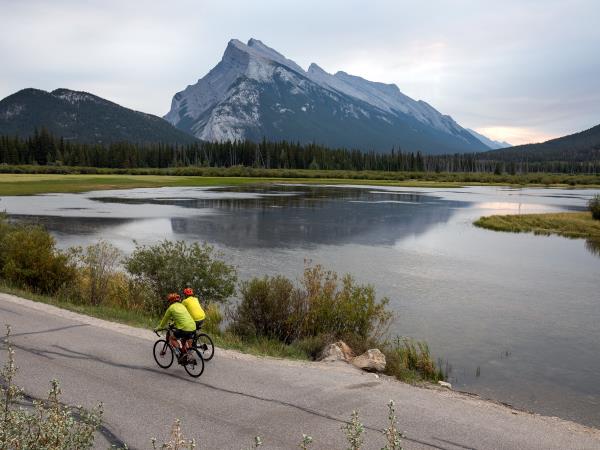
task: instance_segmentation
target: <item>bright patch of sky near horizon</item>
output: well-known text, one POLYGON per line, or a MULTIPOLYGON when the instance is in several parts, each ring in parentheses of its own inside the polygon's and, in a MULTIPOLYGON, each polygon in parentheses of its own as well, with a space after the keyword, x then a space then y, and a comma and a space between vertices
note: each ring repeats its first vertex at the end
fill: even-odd
POLYGON ((22 1, 0 0, 0 53, 4 62, 0 77, 0 99, 28 86, 48 90, 60 87, 88 91, 122 105, 162 116, 169 110, 172 96, 205 75, 220 59, 230 38, 246 41, 253 36, 306 68, 313 61, 329 72, 341 70, 375 81, 397 84, 406 95, 427 101, 444 114, 449 114, 462 126, 472 128, 491 138, 516 144, 540 141, 586 129, 600 123, 600 2, 593 0, 508 0, 501 2, 486 0, 433 0, 416 3, 408 1, 310 0, 285 2, 268 0, 250 2, 239 0, 204 1, 200 0, 153 1, 84 0, 22 1))

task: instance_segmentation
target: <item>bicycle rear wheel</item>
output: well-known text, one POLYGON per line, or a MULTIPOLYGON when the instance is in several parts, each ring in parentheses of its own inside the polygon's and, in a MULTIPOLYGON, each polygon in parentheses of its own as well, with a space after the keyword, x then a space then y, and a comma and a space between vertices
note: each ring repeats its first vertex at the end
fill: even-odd
POLYGON ((212 340, 208 334, 204 333, 200 333, 197 337, 195 341, 195 349, 201 353, 205 361, 209 361, 213 358, 214 354, 214 345, 212 340))
POLYGON ((169 346, 166 340, 162 339, 156 341, 154 345, 153 352, 154 358, 156 362, 161 368, 165 369, 169 368, 172 364, 174 359, 173 349, 169 346))
POLYGON ((189 350, 188 351, 188 357, 193 357, 193 362, 187 362, 184 366, 187 373, 191 376, 196 378, 202 375, 204 368, 204 360, 200 352, 194 348, 189 350))

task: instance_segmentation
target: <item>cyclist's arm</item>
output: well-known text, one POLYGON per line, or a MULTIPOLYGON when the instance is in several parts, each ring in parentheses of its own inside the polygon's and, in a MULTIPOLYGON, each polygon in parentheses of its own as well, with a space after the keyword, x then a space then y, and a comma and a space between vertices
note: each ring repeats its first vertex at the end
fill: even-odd
POLYGON ((158 329, 162 329, 166 327, 170 321, 171 319, 171 308, 168 308, 165 313, 162 319, 157 328, 158 329))

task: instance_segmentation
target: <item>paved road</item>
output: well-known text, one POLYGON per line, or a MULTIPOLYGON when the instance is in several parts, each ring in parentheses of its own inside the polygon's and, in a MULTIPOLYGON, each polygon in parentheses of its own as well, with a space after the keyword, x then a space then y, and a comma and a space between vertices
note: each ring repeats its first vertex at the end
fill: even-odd
MULTIPOLYGON (((151 332, 99 320, 0 293, 0 325, 10 322, 20 368, 19 383, 34 397, 44 397, 51 377, 61 380, 65 402, 91 407, 99 401, 104 403, 106 428, 115 440, 121 440, 134 449, 150 448, 149 437, 165 437, 174 418, 181 418, 186 435, 197 438, 201 449, 240 449, 249 447, 255 435, 262 435, 265 449, 295 449, 304 432, 315 437, 315 449, 345 448, 340 428, 353 409, 358 409, 366 426, 366 449, 380 449, 383 444, 379 431, 385 424, 387 402, 392 398, 397 404, 402 429, 406 432, 405 449, 600 449, 600 431, 555 418, 537 416, 473 397, 445 390, 419 388, 358 371, 346 365, 296 362, 254 357, 218 349, 214 360, 207 364, 204 375, 196 380, 189 377, 180 366, 165 371, 157 367, 152 357, 152 343, 156 338, 151 332)), ((97 448, 106 448, 106 441, 99 439, 97 448)))

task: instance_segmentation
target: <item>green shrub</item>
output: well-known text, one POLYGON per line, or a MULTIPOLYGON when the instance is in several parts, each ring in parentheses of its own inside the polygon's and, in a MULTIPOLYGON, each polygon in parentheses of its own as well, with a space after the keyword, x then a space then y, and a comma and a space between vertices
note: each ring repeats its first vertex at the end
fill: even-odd
POLYGON ((151 287, 154 294, 153 310, 157 312, 164 308, 163 300, 169 292, 178 292, 187 286, 194 288, 195 292, 205 301, 223 303, 235 292, 235 284, 237 277, 235 269, 217 257, 213 247, 207 244, 201 245, 197 243, 188 244, 184 241, 171 241, 165 240, 157 244, 148 246, 136 244, 135 249, 131 256, 125 259, 125 268, 136 280, 147 284, 151 287))
POLYGON ((319 265, 305 267, 302 283, 301 308, 298 310, 301 333, 301 337, 329 334, 337 338, 357 338, 363 340, 377 340, 385 334, 394 315, 386 309, 390 299, 384 298, 377 301, 373 285, 358 285, 351 275, 345 275, 341 280, 341 285, 337 273, 325 270, 319 265))
POLYGON ((299 334, 297 319, 298 313, 295 308, 298 306, 296 293, 292 282, 283 276, 265 277, 261 279, 257 278, 241 283, 240 290, 242 299, 235 313, 232 329, 241 336, 262 336, 270 338, 274 338, 290 344, 299 334))
POLYGON ((11 284, 24 288, 29 288, 37 292, 54 294, 63 286, 73 281, 76 273, 74 263, 69 255, 56 249, 54 238, 41 227, 32 225, 14 226, 3 224, 0 237, 0 272, 2 277, 11 284))
POLYGON ((357 285, 353 278, 347 274, 340 282, 335 272, 324 270, 320 265, 306 267, 300 284, 296 286, 288 279, 281 276, 256 278, 242 283, 240 290, 242 298, 232 316, 231 330, 243 336, 264 336, 288 343, 308 338, 323 337, 352 339, 365 341, 379 338, 384 334, 393 316, 386 308, 388 299, 376 300, 374 289, 371 285, 357 285))
POLYGON ((223 315, 218 304, 214 303, 209 303, 204 309, 206 314, 206 318, 204 323, 203 328, 206 332, 212 334, 217 335, 221 334, 221 326, 223 319, 223 315))
POLYGON ((125 290, 127 285, 125 280, 117 272, 117 265, 122 255, 120 251, 114 245, 102 240, 95 244, 88 246, 79 256, 79 260, 81 267, 79 281, 80 287, 79 292, 83 299, 84 303, 96 306, 102 303, 109 303, 109 298, 116 294, 127 298, 125 290))
POLYGON ((600 220, 600 195, 596 194, 588 203, 588 207, 592 214, 593 219, 598 220, 600 220))

